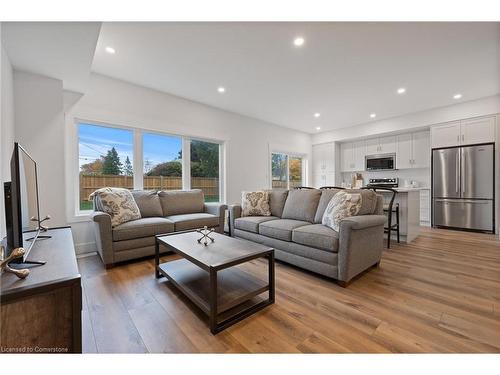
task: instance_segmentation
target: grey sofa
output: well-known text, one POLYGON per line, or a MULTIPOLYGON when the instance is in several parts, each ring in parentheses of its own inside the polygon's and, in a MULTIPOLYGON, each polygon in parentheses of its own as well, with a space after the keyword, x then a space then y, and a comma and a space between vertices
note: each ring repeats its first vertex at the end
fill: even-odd
POLYGON ((206 226, 222 233, 224 228, 224 219, 227 206, 219 203, 205 203, 202 190, 195 189, 187 191, 132 191, 133 196, 139 208, 142 218, 124 223, 112 228, 110 215, 99 210, 100 203, 98 198, 94 198, 94 212, 90 215, 93 223, 98 253, 107 268, 112 267, 115 263, 132 259, 153 255, 155 251, 155 235, 198 228, 206 226))
POLYGON ((241 207, 238 203, 229 207, 230 235, 266 245, 275 248, 275 258, 300 267, 338 280, 340 285, 345 286, 355 276, 380 262, 383 247, 384 225, 386 218, 383 214, 383 197, 367 190, 356 190, 364 196, 359 216, 349 217, 341 221, 339 233, 321 223, 323 214, 330 200, 339 190, 332 189, 326 190, 289 190, 274 189, 270 191, 271 216, 255 216, 241 217, 241 207))

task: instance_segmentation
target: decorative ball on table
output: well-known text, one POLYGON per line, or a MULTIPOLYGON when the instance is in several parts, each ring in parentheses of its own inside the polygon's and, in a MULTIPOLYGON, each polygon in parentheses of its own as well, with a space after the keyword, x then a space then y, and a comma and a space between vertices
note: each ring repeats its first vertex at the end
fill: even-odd
POLYGON ((214 228, 213 228, 209 230, 207 226, 203 226, 205 227, 202 229, 198 229, 195 231, 203 236, 196 241, 201 244, 202 243, 205 245, 203 246, 208 246, 209 241, 213 243, 215 240, 214 238, 210 237, 210 234, 214 232, 214 228))

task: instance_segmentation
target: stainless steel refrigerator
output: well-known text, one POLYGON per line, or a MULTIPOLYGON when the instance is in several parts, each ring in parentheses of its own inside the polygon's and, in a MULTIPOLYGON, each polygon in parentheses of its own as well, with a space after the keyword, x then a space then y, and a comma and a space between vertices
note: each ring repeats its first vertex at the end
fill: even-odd
POLYGON ((432 192, 433 218, 432 223, 434 227, 445 227, 490 232, 494 232, 494 147, 492 143, 487 145, 467 146, 442 149, 436 149, 432 151, 432 192))

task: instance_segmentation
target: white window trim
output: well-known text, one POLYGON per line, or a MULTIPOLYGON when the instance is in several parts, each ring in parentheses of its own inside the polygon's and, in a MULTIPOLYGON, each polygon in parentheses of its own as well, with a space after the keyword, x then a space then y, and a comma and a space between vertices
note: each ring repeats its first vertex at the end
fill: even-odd
POLYGON ((182 138, 182 190, 189 190, 191 185, 190 160, 190 145, 192 140, 196 140, 219 144, 219 202, 223 203, 226 201, 225 172, 225 155, 226 141, 205 138, 164 132, 129 126, 118 125, 96 120, 90 120, 79 117, 74 117, 72 121, 72 126, 69 132, 69 137, 70 141, 67 149, 69 156, 71 176, 70 187, 68 190, 70 197, 66 200, 69 205, 68 216, 69 222, 74 222, 87 221, 93 210, 80 210, 80 187, 79 174, 80 170, 79 165, 79 135, 78 128, 79 124, 89 124, 99 126, 124 130, 129 130, 133 132, 133 155, 134 189, 143 190, 143 134, 148 133, 182 138))
POLYGON ((272 154, 283 154, 287 156, 287 168, 286 172, 287 176, 287 189, 290 190, 289 171, 289 164, 290 158, 302 158, 302 169, 301 174, 302 182, 302 186, 308 186, 308 163, 307 154, 288 151, 278 148, 274 148, 270 146, 269 148, 268 161, 268 165, 269 171, 268 176, 268 185, 271 190, 272 188, 272 154))

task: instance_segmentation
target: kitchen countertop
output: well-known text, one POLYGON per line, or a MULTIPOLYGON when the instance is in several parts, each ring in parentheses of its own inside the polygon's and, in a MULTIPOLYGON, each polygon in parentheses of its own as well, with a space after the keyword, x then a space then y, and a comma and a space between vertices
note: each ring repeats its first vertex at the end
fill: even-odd
POLYGON ((428 187, 398 187, 393 189, 397 191, 397 192, 402 193, 415 191, 426 190, 430 190, 430 188, 428 187))

